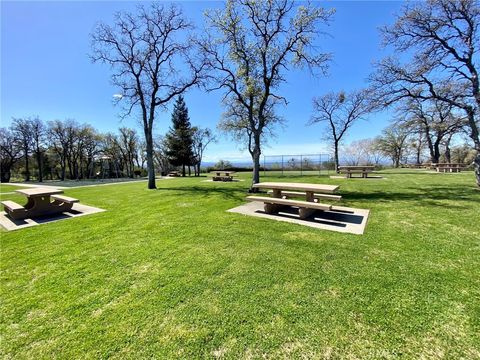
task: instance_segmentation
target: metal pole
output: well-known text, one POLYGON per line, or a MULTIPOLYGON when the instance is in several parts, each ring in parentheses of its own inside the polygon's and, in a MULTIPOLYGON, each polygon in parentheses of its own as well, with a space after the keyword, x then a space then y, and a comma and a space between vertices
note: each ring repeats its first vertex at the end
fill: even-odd
POLYGON ((284 176, 284 155, 282 155, 281 158, 281 165, 282 163, 281 168, 282 172, 282 176, 284 176))
POLYGON ((264 178, 266 175, 266 157, 264 154, 264 178))
POLYGON ((321 154, 319 154, 319 175, 321 175, 321 166, 322 168, 321 154))
POLYGON ((302 177, 303 173, 302 171, 303 167, 303 157, 304 156, 300 155, 300 174, 302 177))

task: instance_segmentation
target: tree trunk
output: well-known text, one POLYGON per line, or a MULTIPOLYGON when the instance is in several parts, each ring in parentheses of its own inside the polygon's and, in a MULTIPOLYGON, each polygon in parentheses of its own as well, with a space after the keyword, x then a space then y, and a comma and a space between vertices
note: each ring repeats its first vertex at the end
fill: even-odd
POLYGON ((3 163, 0 169, 0 182, 3 183, 7 183, 10 181, 11 175, 11 169, 13 165, 13 162, 3 163))
POLYGON ((421 159, 421 150, 420 145, 417 149, 416 158, 416 164, 419 165, 421 164, 420 157, 421 159))
POLYGON ((153 153, 153 140, 151 131, 145 128, 146 144, 147 168, 148 172, 148 189, 156 189, 155 174, 154 164, 153 153))
POLYGON ((38 175, 38 180, 39 182, 43 182, 43 170, 42 155, 41 151, 37 150, 37 157, 38 175))
POLYGON ((28 154, 28 152, 25 148, 25 181, 30 181, 29 161, 28 154))
POLYGON ((477 151, 477 154, 474 160, 474 169, 476 180, 477 185, 480 187, 480 151, 477 151))
POLYGON ((185 164, 182 164, 182 177, 185 177, 186 175, 186 173, 185 164))
MULTIPOLYGON (((252 155, 253 164, 252 181, 252 185, 260 182, 260 152, 259 150, 254 152, 252 155)), ((257 189, 252 186, 251 188, 251 192, 257 192, 257 189)))
POLYGON ((61 160, 61 175, 60 180, 63 181, 65 180, 66 172, 66 164, 64 159, 62 162, 61 160))
POLYGON ((444 156, 445 156, 446 163, 451 163, 451 153, 449 145, 447 143, 445 150, 444 156))
POLYGON ((339 146, 338 141, 335 141, 334 144, 334 153, 335 171, 337 173, 339 173, 339 146))
POLYGON ((192 166, 188 165, 188 172, 189 178, 191 175, 191 167, 192 166))
POLYGON ((433 153, 431 157, 431 162, 434 163, 438 163, 439 161, 440 156, 440 152, 439 141, 436 141, 433 146, 433 153))
POLYGON ((258 192, 258 188, 253 188, 253 184, 259 183, 260 181, 260 158, 261 154, 260 139, 260 134, 256 132, 253 136, 254 143, 253 150, 249 151, 252 157, 253 164, 252 179, 252 185, 250 189, 250 192, 258 192))
MULTIPOLYGON (((475 112, 473 108, 469 108, 467 111, 468 121, 470 129, 470 133, 469 135, 472 140, 474 144, 474 148, 477 152, 476 156, 473 163, 474 165, 474 170, 477 184, 480 188, 480 135, 475 116, 475 112)), ((479 104, 480 95, 477 91, 474 96, 479 104)))
POLYGON ((6 171, 2 170, 0 180, 1 183, 8 183, 10 181, 11 173, 10 171, 6 171))

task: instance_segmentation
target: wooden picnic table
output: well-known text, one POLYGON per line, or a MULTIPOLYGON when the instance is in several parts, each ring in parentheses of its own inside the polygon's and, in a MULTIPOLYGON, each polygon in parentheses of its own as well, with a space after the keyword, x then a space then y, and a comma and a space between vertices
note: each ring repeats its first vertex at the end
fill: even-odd
POLYGON ((460 163, 431 163, 432 167, 436 169, 437 172, 461 172, 461 170, 465 168, 465 165, 460 163))
POLYGON ((222 171, 216 170, 211 172, 212 180, 215 181, 232 181, 235 173, 234 171, 222 171))
POLYGON ((353 173, 360 173, 362 174, 362 178, 366 178, 368 177, 368 173, 373 171, 375 168, 375 166, 367 165, 358 165, 352 166, 354 165, 350 166, 339 166, 338 168, 339 172, 344 173, 346 174, 347 178, 351 178, 353 173))
POLYGON ((218 176, 223 176, 221 175, 229 176, 235 174, 235 171, 222 171, 216 170, 211 172, 212 174, 216 174, 218 176))
MULTIPOLYGON (((264 209, 266 213, 275 213, 285 206, 291 206, 298 207, 300 219, 303 219, 311 215, 316 210, 331 210, 331 205, 319 203, 314 200, 322 198, 322 194, 334 194, 340 186, 336 185, 315 184, 307 183, 293 183, 271 182, 264 182, 252 185, 254 188, 265 189, 272 189, 272 197, 265 197, 251 196, 247 197, 247 200, 252 201, 264 201, 264 209), (305 201, 294 200, 288 199, 284 194, 288 196, 293 195, 291 194, 305 196, 305 201), (293 193, 290 191, 298 191, 301 193, 293 193)), ((331 200, 339 200, 332 197, 334 195, 329 195, 331 200)))
POLYGON ((27 189, 14 190, 17 192, 27 197, 27 205, 22 206, 12 201, 3 201, 2 203, 4 206, 5 210, 10 217, 17 220, 22 219, 57 214, 70 210, 78 200, 70 197, 59 195, 63 193, 63 190, 48 188, 31 188, 27 189))
POLYGON ((327 185, 323 184, 303 183, 295 183, 273 182, 263 182, 252 185, 254 188, 265 189, 270 189, 274 190, 274 197, 275 195, 275 191, 280 192, 283 190, 290 191, 303 191, 307 193, 326 193, 331 194, 337 191, 340 185, 327 185))

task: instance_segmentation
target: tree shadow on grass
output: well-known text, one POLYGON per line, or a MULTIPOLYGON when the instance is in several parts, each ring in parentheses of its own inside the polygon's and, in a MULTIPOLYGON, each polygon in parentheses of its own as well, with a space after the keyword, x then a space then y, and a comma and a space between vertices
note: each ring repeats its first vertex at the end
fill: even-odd
POLYGON ((393 202, 391 201, 411 201, 420 204, 438 206, 445 206, 445 204, 435 202, 438 201, 446 200, 458 203, 463 201, 463 205, 455 204, 450 204, 447 206, 454 208, 464 208, 467 202, 471 202, 479 199, 480 194, 475 188, 465 187, 458 187, 436 186, 427 188, 417 187, 402 188, 406 191, 404 192, 388 192, 380 191, 363 193, 359 191, 346 192, 342 192, 342 195, 345 200, 362 201, 393 202))

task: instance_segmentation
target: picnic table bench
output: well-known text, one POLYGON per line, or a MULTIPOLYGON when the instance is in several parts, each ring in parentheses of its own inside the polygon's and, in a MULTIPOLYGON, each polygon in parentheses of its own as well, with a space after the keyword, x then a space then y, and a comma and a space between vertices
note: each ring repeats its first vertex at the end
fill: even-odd
POLYGON ((338 190, 339 186, 337 185, 310 184, 306 183, 292 183, 270 182, 258 183, 253 185, 254 188, 265 189, 270 189, 271 197, 249 196, 245 199, 249 201, 259 201, 264 203, 264 211, 269 214, 276 213, 286 206, 298 208, 299 218, 304 219, 310 216, 317 210, 331 210, 332 205, 320 203, 319 200, 323 198, 328 198, 331 200, 338 200, 342 198, 332 194, 338 190), (292 196, 296 197, 303 196, 306 200, 296 200, 287 198, 292 196))
POLYGON ((16 192, 26 196, 27 198, 27 204, 23 206, 11 201, 2 201, 2 203, 6 212, 12 219, 17 220, 28 218, 37 217, 56 214, 71 210, 74 204, 80 201, 77 199, 61 195, 63 190, 44 188, 31 188, 29 189, 24 189, 16 190, 16 192))
POLYGON ((404 167, 414 169, 419 169, 424 168, 427 166, 424 164, 403 164, 402 167, 404 167))
POLYGON ((220 171, 216 170, 211 172, 212 180, 215 181, 222 181, 227 182, 232 181, 235 173, 234 171, 220 171))
POLYGON ((461 172, 461 170, 465 169, 465 165, 458 163, 437 163, 433 164, 432 162, 432 166, 436 169, 437 172, 461 172))
POLYGON ((171 171, 166 175, 172 177, 176 177, 180 176, 180 173, 177 171, 171 171))
POLYGON ((347 178, 352 178, 352 175, 356 173, 361 174, 363 178, 367 178, 369 173, 373 171, 375 167, 367 165, 362 165, 364 166, 340 166, 338 167, 338 171, 345 174, 347 178))

